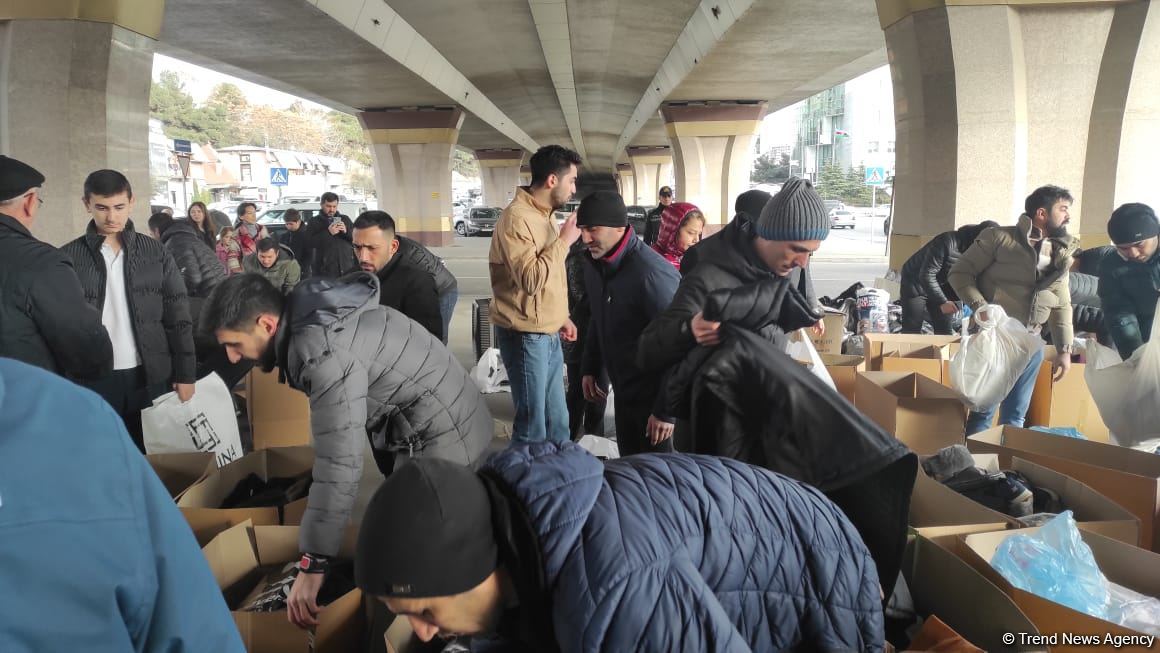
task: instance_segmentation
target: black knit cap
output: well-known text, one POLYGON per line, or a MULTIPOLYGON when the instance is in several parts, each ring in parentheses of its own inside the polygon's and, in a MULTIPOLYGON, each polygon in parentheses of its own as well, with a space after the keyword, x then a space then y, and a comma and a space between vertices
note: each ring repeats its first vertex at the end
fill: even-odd
POLYGON ((43 185, 45 178, 39 171, 20 161, 0 154, 0 202, 14 198, 26 193, 30 190, 43 185))
POLYGON ((755 224, 757 235, 765 240, 774 241, 793 241, 824 240, 829 234, 831 222, 822 199, 814 189, 810 181, 796 177, 788 180, 779 192, 769 200, 755 224))
POLYGON ((1160 235, 1160 224, 1153 209, 1147 205, 1140 203, 1128 203, 1119 207, 1112 213, 1107 226, 1108 233, 1113 243, 1119 245, 1126 245, 1160 235))
POLYGON ((452 596, 474 589, 497 568, 498 553, 492 526, 490 501, 484 484, 472 470, 448 461, 428 458, 413 461, 391 474, 371 499, 363 519, 357 543, 355 574, 358 587, 374 597, 428 598, 452 596))
POLYGON ((755 222, 760 216, 764 207, 772 197, 768 192, 758 189, 752 189, 740 194, 735 201, 735 214, 746 216, 744 219, 750 222, 755 222))
POLYGON ((582 200, 577 210, 577 225, 582 227, 593 226, 624 227, 627 225, 627 210, 622 198, 617 192, 605 190, 593 192, 582 200))

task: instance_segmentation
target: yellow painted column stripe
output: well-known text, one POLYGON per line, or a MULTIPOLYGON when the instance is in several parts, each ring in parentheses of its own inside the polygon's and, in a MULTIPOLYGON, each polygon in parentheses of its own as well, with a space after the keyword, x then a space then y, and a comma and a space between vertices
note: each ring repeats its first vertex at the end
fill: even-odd
POLYGON ((705 137, 750 135, 758 133, 761 122, 757 120, 735 120, 731 121, 715 121, 681 122, 667 123, 665 126, 667 134, 671 137, 705 137))
POLYGON ((0 20, 79 20, 114 24, 155 40, 159 38, 164 14, 164 0, 0 0, 0 20))
POLYGON ((441 217, 421 218, 395 218, 396 229, 402 233, 413 232, 451 231, 452 227, 452 222, 450 217, 446 216, 441 217))
POLYGON ((443 143, 455 144, 458 140, 459 130, 451 128, 416 128, 414 129, 373 129, 365 130, 368 140, 374 144, 410 144, 443 143))

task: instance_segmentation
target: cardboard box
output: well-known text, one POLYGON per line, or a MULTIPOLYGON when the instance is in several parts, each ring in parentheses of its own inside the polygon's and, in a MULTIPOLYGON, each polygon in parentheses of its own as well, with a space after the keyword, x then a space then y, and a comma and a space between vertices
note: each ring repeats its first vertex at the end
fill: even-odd
POLYGON ((216 468, 215 459, 215 454, 211 452, 188 452, 186 453, 163 453, 146 455, 146 459, 158 477, 174 499, 178 498, 189 488, 203 479, 216 468))
POLYGON ((1044 361, 1037 376, 1025 423, 1028 426, 1074 427, 1090 441, 1110 443, 1109 430, 1103 421, 1087 386, 1085 378, 1086 364, 1073 363, 1067 375, 1059 382, 1052 381, 1051 362, 1057 353, 1053 347, 1045 347, 1044 361))
POLYGON ((278 382, 278 370, 267 374, 256 368, 247 376, 248 413, 250 417, 255 450, 278 447, 312 445, 309 401, 307 395, 278 382))
POLYGON ((881 371, 888 372, 912 372, 921 374, 944 385, 949 385, 949 358, 947 346, 940 346, 929 345, 904 351, 894 351, 883 353, 881 371))
MULTIPOLYGON (((1111 646, 1105 644, 1107 636, 1127 636, 1143 634, 1080 612, 1025 591, 1016 588, 992 567, 990 562, 1000 543, 1008 537, 1018 534, 1026 535, 1037 532, 1039 528, 1022 530, 1016 533, 1005 532, 965 535, 962 553, 970 564, 1007 594, 1044 635, 1058 637, 1050 646, 1052 652, 1071 651, 1112 650, 1111 646), (1064 638, 1064 633, 1094 637, 1099 645, 1069 645, 1064 638)), ((1087 531, 1081 531, 1082 540, 1090 546, 1096 562, 1108 580, 1151 597, 1160 597, 1160 555, 1087 531)), ((1144 651, 1148 648, 1128 646, 1115 649, 1123 651, 1144 651)))
MULTIPOLYGON (((239 611, 246 598, 255 592, 269 568, 295 561, 300 557, 297 526, 254 526, 246 521, 221 532, 205 545, 203 552, 219 586, 223 591, 247 650, 251 653, 343 653, 360 649, 364 643, 365 622, 361 592, 355 588, 324 608, 319 617, 320 621, 313 634, 298 628, 289 622, 285 611, 264 613, 239 611)), ((354 555, 355 531, 348 530, 339 557, 350 558, 354 555)))
POLYGON ((896 372, 858 372, 855 393, 855 405, 862 412, 917 453, 924 455, 933 454, 945 447, 964 443, 964 428, 967 411, 955 392, 935 381, 920 374, 896 372))
POLYGON ((819 355, 835 384, 837 391, 850 402, 854 404, 856 391, 856 378, 858 373, 866 371, 863 356, 827 354, 823 353, 819 355))
POLYGON ((1066 509, 1071 510, 1080 528, 1135 546, 1140 543, 1140 521, 1130 512, 1113 501, 1081 482, 1066 475, 1018 457, 1012 457, 1012 464, 1007 469, 1021 473, 1035 486, 1050 489, 1058 494, 1066 509))
POLYGON ((947 348, 948 356, 951 356, 949 346, 961 340, 960 336, 901 334, 888 334, 868 333, 863 335, 864 354, 868 371, 883 371, 882 364, 882 357, 897 351, 903 354, 922 348, 932 346, 940 348, 947 348))
POLYGON ((1160 550, 1160 472, 1160 456, 1114 445, 1081 440, 1007 426, 1002 426, 978 433, 967 439, 968 448, 974 453, 994 453, 999 455, 1001 466, 1010 466, 1014 457, 1022 458, 1066 475, 1084 484, 1124 508, 1140 520, 1140 545, 1155 551, 1160 550))
POLYGON ((956 533, 975 532, 988 532, 1013 528, 1017 525, 1016 521, 1005 514, 991 509, 964 496, 926 475, 920 465, 912 494, 909 511, 909 525, 929 537, 956 533))
MULTIPOLYGON (((918 613, 923 617, 936 616, 975 646, 987 651, 1013 650, 1002 640, 1006 633, 1039 633, 1027 615, 998 587, 953 553, 942 548, 925 537, 917 536, 909 540, 902 564, 902 572, 918 613)), ((1019 647, 1023 651, 1047 651, 1046 647, 1019 647)))
POLYGON ((818 336, 808 332, 818 354, 826 354, 841 355, 845 329, 846 315, 842 312, 826 308, 823 320, 825 331, 823 335, 818 336))
POLYGON ((252 473, 265 480, 272 478, 293 476, 312 471, 315 454, 310 446, 259 450, 210 473, 201 481, 188 489, 176 503, 189 523, 199 543, 203 545, 223 530, 250 520, 254 525, 298 524, 305 509, 306 497, 283 507, 266 507, 221 509, 221 504, 243 479, 252 473))

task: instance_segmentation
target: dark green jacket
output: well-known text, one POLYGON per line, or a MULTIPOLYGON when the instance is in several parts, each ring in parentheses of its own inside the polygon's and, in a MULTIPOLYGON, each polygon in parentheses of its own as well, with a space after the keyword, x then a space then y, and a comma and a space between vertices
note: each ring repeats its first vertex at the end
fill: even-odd
POLYGON ((1138 348, 1149 339, 1160 290, 1160 250, 1147 263, 1141 263, 1126 261, 1116 253, 1105 256, 1100 265, 1098 292, 1108 330, 1121 356, 1126 359, 1138 348))

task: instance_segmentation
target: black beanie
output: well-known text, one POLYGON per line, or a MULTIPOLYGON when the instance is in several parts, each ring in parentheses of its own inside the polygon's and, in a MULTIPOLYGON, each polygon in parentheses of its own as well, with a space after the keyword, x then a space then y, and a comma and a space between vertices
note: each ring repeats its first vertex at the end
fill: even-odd
POLYGON ((768 192, 757 189, 752 189, 739 195, 735 201, 735 213, 744 220, 750 222, 754 222, 759 218, 764 207, 772 197, 768 192))
POLYGON ((498 554, 491 518, 491 507, 486 488, 480 478, 469 468, 444 460, 428 458, 413 461, 391 474, 373 496, 366 510, 358 537, 355 571, 357 586, 372 596, 422 598, 453 596, 474 589, 497 568, 498 554))
POLYGON ((766 241, 793 241, 824 240, 829 234, 831 222, 822 199, 814 189, 810 181, 799 178, 791 178, 785 183, 780 191, 770 199, 763 209, 755 225, 757 235, 766 241))
POLYGON ((1142 203, 1128 203, 1117 208, 1110 217, 1107 228, 1108 233, 1113 243, 1117 245, 1126 245, 1160 235, 1160 225, 1152 208, 1142 203))
POLYGON ((32 189, 43 185, 45 178, 39 171, 20 161, 0 154, 0 201, 5 201, 23 195, 32 189))
POLYGON ((627 210, 622 198, 618 193, 606 190, 592 192, 581 201, 577 210, 577 225, 582 227, 595 226, 622 227, 627 226, 627 210))

